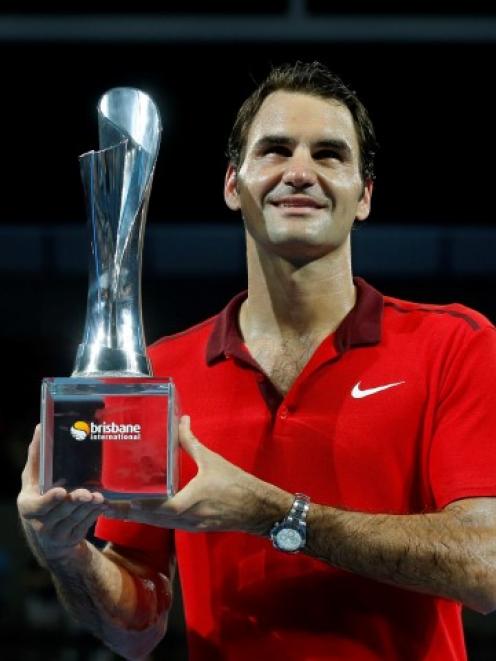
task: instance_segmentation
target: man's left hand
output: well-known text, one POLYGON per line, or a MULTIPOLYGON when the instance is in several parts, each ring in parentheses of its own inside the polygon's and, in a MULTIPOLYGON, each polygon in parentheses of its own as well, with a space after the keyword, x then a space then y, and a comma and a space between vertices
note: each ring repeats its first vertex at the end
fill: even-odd
POLYGON ((191 432, 189 416, 182 416, 179 426, 179 444, 197 464, 198 471, 194 478, 172 498, 134 500, 130 502, 109 503, 110 511, 104 513, 107 517, 133 521, 161 527, 195 531, 240 531, 267 536, 272 526, 288 512, 293 500, 293 495, 244 471, 203 445, 191 432))

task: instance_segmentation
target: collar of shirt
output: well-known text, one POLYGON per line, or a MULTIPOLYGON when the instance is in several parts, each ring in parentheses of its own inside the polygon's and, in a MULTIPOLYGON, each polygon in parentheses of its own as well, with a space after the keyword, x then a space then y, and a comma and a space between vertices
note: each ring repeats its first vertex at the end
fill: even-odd
MULTIPOLYGON (((346 316, 333 334, 334 338, 334 348, 337 353, 343 353, 353 346, 359 346, 377 344, 381 338, 383 307, 383 295, 361 278, 355 276, 353 280, 357 290, 357 297, 355 305, 346 316)), ((239 328, 239 310, 242 303, 247 297, 247 290, 233 298, 224 309, 216 318, 207 346, 206 355, 207 363, 211 365, 219 360, 233 357, 258 368, 256 363, 247 350, 239 328)))

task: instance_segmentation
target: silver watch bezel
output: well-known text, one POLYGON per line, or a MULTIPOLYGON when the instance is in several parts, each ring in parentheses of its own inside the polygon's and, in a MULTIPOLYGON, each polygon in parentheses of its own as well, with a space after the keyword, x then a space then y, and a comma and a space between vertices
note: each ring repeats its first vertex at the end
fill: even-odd
POLYGON ((286 525, 287 524, 280 524, 277 529, 273 531, 272 538, 273 545, 279 550, 289 553, 296 553, 304 547, 306 540, 306 536, 299 527, 286 525), (298 541, 297 545, 287 543, 291 540, 286 540, 283 536, 289 532, 294 533, 298 536, 298 541))

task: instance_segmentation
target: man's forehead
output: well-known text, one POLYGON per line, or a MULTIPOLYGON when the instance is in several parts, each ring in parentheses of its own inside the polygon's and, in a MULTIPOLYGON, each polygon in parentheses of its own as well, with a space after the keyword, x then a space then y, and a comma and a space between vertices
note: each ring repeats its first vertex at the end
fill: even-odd
POLYGON ((315 140, 340 136, 348 139, 353 145, 357 144, 356 130, 351 112, 344 104, 337 100, 306 93, 279 90, 269 95, 263 102, 259 110, 253 119, 247 137, 247 144, 259 140, 265 133, 276 134, 280 132, 285 134, 289 131, 310 135, 315 134, 315 140))

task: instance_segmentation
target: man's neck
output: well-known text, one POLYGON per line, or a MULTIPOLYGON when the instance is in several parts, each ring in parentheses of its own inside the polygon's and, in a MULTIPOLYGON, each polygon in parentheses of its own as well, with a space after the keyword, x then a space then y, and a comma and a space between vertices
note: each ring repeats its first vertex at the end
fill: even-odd
POLYGON ((356 300, 356 293, 352 278, 350 248, 349 241, 338 249, 322 258, 297 267, 287 261, 262 250, 247 235, 248 271, 248 297, 240 311, 240 326, 243 337, 247 343, 269 338, 275 341, 321 339, 335 330, 354 305, 356 300))

